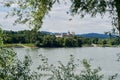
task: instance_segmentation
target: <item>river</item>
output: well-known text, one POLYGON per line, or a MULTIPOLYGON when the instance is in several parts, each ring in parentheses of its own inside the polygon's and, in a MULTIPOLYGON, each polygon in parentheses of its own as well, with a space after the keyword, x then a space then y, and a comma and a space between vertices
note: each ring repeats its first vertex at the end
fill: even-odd
MULTIPOLYGON (((117 61, 118 57, 118 54, 120 54, 120 47, 83 47, 81 48, 40 48, 36 49, 26 48, 14 48, 15 52, 17 52, 18 58, 20 59, 24 59, 22 58, 26 55, 30 55, 33 61, 33 65, 32 68, 34 71, 34 68, 40 64, 39 55, 41 54, 47 57, 48 59, 48 63, 51 64, 58 65, 58 61, 62 61, 65 65, 69 60, 71 54, 72 55, 77 59, 83 60, 84 59, 91 60, 91 62, 90 62, 93 68, 101 67, 102 69, 102 73, 107 77, 116 73, 118 73, 119 75, 120 69, 120 62, 117 61)), ((117 76, 120 77, 120 75, 117 76)))

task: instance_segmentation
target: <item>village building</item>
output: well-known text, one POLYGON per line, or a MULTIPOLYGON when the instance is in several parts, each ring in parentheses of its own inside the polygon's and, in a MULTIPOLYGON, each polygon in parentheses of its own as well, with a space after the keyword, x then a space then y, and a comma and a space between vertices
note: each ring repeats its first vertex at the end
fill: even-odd
POLYGON ((71 32, 69 31, 66 33, 55 33, 54 35, 57 37, 71 37, 75 36, 75 32, 71 32))

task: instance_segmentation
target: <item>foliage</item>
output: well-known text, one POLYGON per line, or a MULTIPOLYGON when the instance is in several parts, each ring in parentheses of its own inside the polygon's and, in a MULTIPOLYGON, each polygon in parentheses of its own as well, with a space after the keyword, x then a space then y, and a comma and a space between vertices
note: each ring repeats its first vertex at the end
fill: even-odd
POLYGON ((38 73, 34 72, 33 73, 30 68, 31 62, 31 58, 30 60, 29 56, 25 56, 25 60, 24 58, 23 62, 19 60, 16 59, 16 53, 12 50, 10 49, 0 48, 0 80, 36 80, 40 79, 41 74, 40 76, 38 73))
POLYGON ((120 45, 120 38, 116 38, 113 40, 111 40, 111 45, 120 45))
MULTIPOLYGON (((25 56, 25 59, 22 61, 17 59, 16 57, 16 53, 12 50, 10 49, 0 48, 0 80, 41 80, 42 77, 44 77, 44 79, 49 80, 102 80, 104 79, 104 75, 103 75, 99 73, 101 70, 100 68, 94 69, 92 69, 90 64, 85 58, 82 62, 84 69, 80 70, 78 69, 81 68, 79 64, 75 63, 78 61, 75 61, 74 57, 71 55, 70 59, 67 63, 66 65, 59 61, 59 65, 58 66, 50 65, 48 63, 48 59, 44 56, 40 55, 40 59, 41 63, 39 67, 38 68, 39 71, 50 73, 49 75, 44 76, 46 73, 31 72, 33 71, 31 69, 32 61, 31 59, 30 56, 25 56), (78 71, 77 73, 75 72, 78 71)), ((110 77, 109 80, 113 80, 118 75, 114 75, 110 77)))
POLYGON ((78 42, 76 38, 75 40, 73 36, 73 38, 69 37, 65 37, 67 38, 64 38, 64 46, 67 47, 78 47, 78 42))
MULTIPOLYGON (((111 18, 112 18, 112 23, 116 28, 119 32, 120 30, 120 22, 119 24, 120 20, 120 1, 118 0, 71 0, 72 4, 70 9, 72 14, 73 15, 80 14, 81 16, 82 17, 83 17, 88 14, 92 16, 93 17, 97 15, 97 14, 101 14, 102 16, 106 13, 109 13, 111 18)), ((119 35, 120 37, 120 34, 119 35)))
POLYGON ((100 70, 100 69, 101 68, 95 69, 92 70, 90 65, 87 60, 84 59, 82 62, 82 63, 84 66, 85 70, 79 71, 77 72, 79 73, 75 73, 76 68, 78 68, 78 64, 75 64, 74 58, 75 57, 71 56, 70 61, 65 65, 60 62, 59 61, 59 66, 57 68, 53 67, 51 71, 53 75, 48 79, 51 80, 102 80, 103 79, 103 75, 98 74, 100 70))
MULTIPOLYGON (((12 13, 9 13, 9 15, 14 16, 18 15, 16 16, 18 17, 15 21, 15 23, 22 23, 26 24, 25 23, 30 24, 28 25, 33 27, 35 31, 39 29, 40 29, 41 26, 43 22, 43 18, 44 19, 46 14, 48 14, 48 13, 51 9, 53 5, 57 2, 59 2, 59 0, 4 0, 6 1, 1 1, 1 3, 5 5, 7 7, 11 7, 13 5, 17 4, 17 7, 13 7, 12 9, 12 13)), ((101 14, 102 16, 106 13, 109 13, 111 18, 112 18, 112 23, 116 28, 119 32, 120 30, 120 1, 118 0, 69 0, 73 3, 72 4, 70 8, 70 13, 73 15, 80 14, 82 18, 83 17, 88 14, 89 14, 93 17, 97 15, 97 14, 101 14)))
MULTIPOLYGON (((47 80, 102 80, 104 79, 104 75, 102 74, 100 74, 101 68, 99 67, 95 69, 92 68, 89 62, 85 59, 84 58, 81 62, 84 68, 83 67, 82 71, 79 62, 78 64, 76 63, 80 61, 78 59, 77 62, 73 55, 70 56, 70 60, 66 63, 68 64, 64 64, 60 61, 59 60, 59 64, 58 66, 50 65, 49 65, 47 61, 49 60, 44 56, 40 55, 41 56, 41 60, 42 60, 44 64, 42 65, 40 65, 39 69, 41 70, 50 71, 50 75, 47 80)), ((116 79, 117 75, 118 74, 116 74, 112 76, 107 79, 108 80, 112 80, 116 79)))
POLYGON ((46 34, 41 32, 37 32, 36 35, 37 36, 33 36, 31 31, 27 30, 23 30, 25 31, 16 31, 18 32, 14 31, 3 31, 5 35, 3 37, 3 42, 6 44, 17 44, 15 43, 20 44, 18 43, 26 44, 30 44, 30 43, 34 44, 38 47, 81 47, 82 45, 82 39, 78 37, 75 38, 74 36, 68 37, 55 37, 54 35, 46 34))
MULTIPOLYGON (((30 68, 31 62, 31 58, 30 60, 29 56, 25 56, 25 60, 23 60, 23 62, 17 59, 16 53, 11 49, 2 48, 2 45, 0 45, 1 46, 0 49, 0 80, 35 80, 40 79, 40 76, 42 76, 35 72, 33 74, 30 68)), ((2 34, 2 30, 0 30, 1 36, 2 34)), ((2 38, 1 41, 2 43, 2 38)))
POLYGON ((99 39, 101 38, 86 38, 77 36, 65 37, 55 37, 54 35, 48 34, 43 33, 38 31, 36 34, 36 36, 33 36, 31 31, 27 30, 23 30, 25 31, 3 31, 4 35, 2 35, 3 42, 5 43, 5 46, 11 47, 15 45, 18 46, 16 45, 20 46, 24 46, 22 45, 18 45, 21 44, 25 44, 23 45, 29 44, 33 44, 30 46, 45 47, 77 47, 88 46, 92 46, 90 45, 95 44, 99 46, 118 46, 120 45, 120 41, 119 37, 114 37, 99 39))
POLYGON ((110 13, 111 15, 115 10, 115 5, 117 1, 118 0, 109 0, 111 1, 105 0, 71 0, 72 4, 71 8, 71 12, 74 14, 75 14, 79 13, 77 14, 81 13, 81 16, 84 17, 84 15, 89 14, 92 16, 96 16, 99 12, 102 16, 106 11, 107 9, 110 13))
POLYGON ((92 43, 97 44, 98 44, 98 40, 100 39, 97 38, 93 38, 92 43))
POLYGON ((0 47, 3 43, 3 38, 2 35, 3 37, 3 32, 1 28, 0 29, 0 47))
POLYGON ((8 15, 12 16, 16 16, 17 14, 17 19, 15 20, 15 24, 18 23, 26 24, 24 23, 30 24, 28 25, 32 28, 34 28, 34 30, 38 30, 41 26, 43 22, 43 20, 46 14, 48 14, 48 13, 51 9, 53 5, 57 0, 4 0, 6 1, 1 1, 2 5, 3 3, 5 7, 11 7, 12 7, 12 12, 11 10, 8 15), (15 5, 16 3, 16 6, 14 7, 11 6, 15 5))
POLYGON ((40 39, 43 41, 36 40, 38 41, 34 44, 39 47, 81 47, 83 43, 82 44, 82 39, 81 38, 67 37, 58 37, 58 38, 53 35, 45 35, 40 39))
POLYGON ((55 39, 57 38, 55 36, 51 36, 47 35, 48 36, 44 36, 42 42, 43 46, 48 47, 54 47, 54 46, 56 42, 55 39))

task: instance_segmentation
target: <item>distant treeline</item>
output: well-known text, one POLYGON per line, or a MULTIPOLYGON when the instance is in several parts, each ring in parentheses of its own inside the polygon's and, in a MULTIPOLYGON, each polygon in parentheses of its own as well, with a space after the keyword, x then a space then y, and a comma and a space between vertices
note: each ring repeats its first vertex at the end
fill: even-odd
POLYGON ((95 44, 105 46, 120 45, 120 38, 103 39, 95 38, 87 38, 74 36, 68 37, 55 37, 55 35, 46 34, 41 32, 37 32, 28 30, 25 30, 21 31, 4 31, 3 40, 5 44, 14 44, 18 43, 27 44, 32 43, 36 45, 34 46, 41 47, 82 47, 83 45, 92 46, 90 45, 95 44))

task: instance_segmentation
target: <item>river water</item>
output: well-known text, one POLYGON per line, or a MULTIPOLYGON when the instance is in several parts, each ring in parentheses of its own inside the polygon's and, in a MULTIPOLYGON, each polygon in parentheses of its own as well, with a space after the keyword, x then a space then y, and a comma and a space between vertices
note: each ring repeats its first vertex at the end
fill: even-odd
MULTIPOLYGON (((39 55, 41 54, 47 57, 48 59, 48 63, 51 64, 58 65, 58 61, 63 61, 61 62, 65 64, 69 61, 70 55, 72 55, 77 59, 83 60, 84 59, 91 60, 91 62, 90 62, 93 68, 101 67, 102 69, 102 71, 101 71, 106 77, 107 79, 107 77, 116 73, 120 74, 119 73, 120 71, 120 62, 117 61, 118 57, 118 54, 120 54, 120 47, 84 47, 82 48, 40 48, 36 49, 26 48, 14 48, 15 52, 17 52, 17 54, 19 59, 23 59, 25 55, 30 55, 33 61, 33 65, 32 68, 34 71, 34 68, 40 64, 40 59, 39 55)), ((118 79, 116 80, 119 80, 120 76, 119 74, 118 76, 118 79)))

